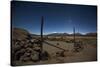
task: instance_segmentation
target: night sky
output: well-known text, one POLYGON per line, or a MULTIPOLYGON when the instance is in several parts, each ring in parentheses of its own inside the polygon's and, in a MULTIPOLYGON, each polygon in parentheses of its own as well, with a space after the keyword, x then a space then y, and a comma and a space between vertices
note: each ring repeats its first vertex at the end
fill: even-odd
POLYGON ((45 3, 29 2, 12 1, 11 9, 12 15, 12 27, 23 28, 27 30, 31 33, 36 34, 40 34, 40 28, 41 18, 43 15, 44 19, 44 34, 55 33, 72 33, 73 31, 73 27, 75 27, 77 33, 78 32, 82 33, 84 34, 90 32, 97 32, 97 7, 95 6, 89 6, 83 5, 85 6, 80 5, 62 4, 55 4, 45 3))

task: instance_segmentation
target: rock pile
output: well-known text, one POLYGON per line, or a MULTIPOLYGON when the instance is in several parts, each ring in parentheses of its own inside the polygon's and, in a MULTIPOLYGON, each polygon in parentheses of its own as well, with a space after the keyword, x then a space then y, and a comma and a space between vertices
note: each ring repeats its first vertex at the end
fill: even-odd
POLYGON ((41 47, 41 41, 39 40, 31 40, 25 39, 27 40, 21 40, 15 39, 17 40, 13 40, 12 47, 12 60, 15 61, 28 62, 28 61, 37 62, 41 60, 48 60, 49 57, 49 53, 46 51, 41 51, 40 45, 41 47))

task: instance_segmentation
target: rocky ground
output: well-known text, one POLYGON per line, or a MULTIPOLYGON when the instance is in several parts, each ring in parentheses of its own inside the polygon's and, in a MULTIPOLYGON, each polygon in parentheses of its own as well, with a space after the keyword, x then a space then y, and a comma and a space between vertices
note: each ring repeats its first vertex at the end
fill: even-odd
POLYGON ((55 47, 44 42, 43 45, 43 50, 41 53, 41 49, 39 43, 39 41, 38 40, 33 42, 31 41, 30 43, 29 40, 24 41, 24 40, 22 41, 18 41, 14 44, 12 51, 12 56, 13 60, 12 58, 13 63, 11 64, 16 65, 26 65, 35 64, 33 65, 40 64, 47 64, 62 63, 77 62, 92 61, 96 61, 97 59, 97 48, 93 46, 95 46, 95 44, 91 45, 92 44, 86 44, 84 45, 84 49, 77 51, 72 50, 74 49, 74 48, 73 44, 75 43, 68 43, 60 41, 45 41, 47 42, 56 46, 58 46, 56 47, 55 47), (63 48, 64 50, 57 48, 57 47, 63 48))

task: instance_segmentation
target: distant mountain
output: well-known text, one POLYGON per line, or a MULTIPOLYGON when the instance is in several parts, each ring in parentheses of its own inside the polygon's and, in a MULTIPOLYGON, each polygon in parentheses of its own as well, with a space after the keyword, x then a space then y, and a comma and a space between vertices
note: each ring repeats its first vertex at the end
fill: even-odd
POLYGON ((52 34, 48 34, 48 36, 68 36, 70 34, 66 33, 50 33, 52 34))
MULTIPOLYGON (((50 34, 46 35, 48 36, 73 36, 74 34, 62 33, 52 33, 50 34)), ((75 36, 97 36, 97 33, 89 33, 83 34, 79 33, 75 33, 75 36)))
POLYGON ((95 33, 88 33, 84 35, 88 36, 97 36, 97 35, 96 31, 95 33))
MULTIPOLYGON (((75 33, 75 37, 76 36, 82 36, 84 34, 79 33, 75 33)), ((74 34, 70 34, 70 36, 73 35, 74 35, 74 34)))
MULTIPOLYGON (((33 34, 29 33, 27 30, 20 28, 13 28, 12 31, 12 38, 15 39, 25 39, 31 37, 33 37, 36 36, 34 37, 39 36, 41 35, 33 34)), ((74 34, 62 33, 50 33, 52 34, 44 35, 45 36, 73 36, 74 34)), ((80 33, 75 33, 75 37, 76 36, 97 36, 97 33, 87 33, 84 35, 80 33)))

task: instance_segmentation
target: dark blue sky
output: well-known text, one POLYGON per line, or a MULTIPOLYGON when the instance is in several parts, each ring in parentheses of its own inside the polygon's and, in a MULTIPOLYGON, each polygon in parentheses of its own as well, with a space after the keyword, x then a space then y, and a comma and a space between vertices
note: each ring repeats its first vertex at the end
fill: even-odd
POLYGON ((62 4, 58 4, 54 5, 56 4, 42 3, 26 2, 15 1, 12 1, 12 6, 11 4, 12 10, 12 27, 14 27, 23 28, 27 30, 31 33, 38 34, 40 34, 40 30, 41 16, 44 16, 44 33, 46 34, 55 32, 64 33, 62 32, 71 33, 73 32, 73 28, 74 26, 76 28, 76 32, 84 33, 93 32, 97 32, 97 7, 95 6, 89 6, 83 5, 85 6, 79 5, 73 5, 69 4, 69 5, 62 4))

